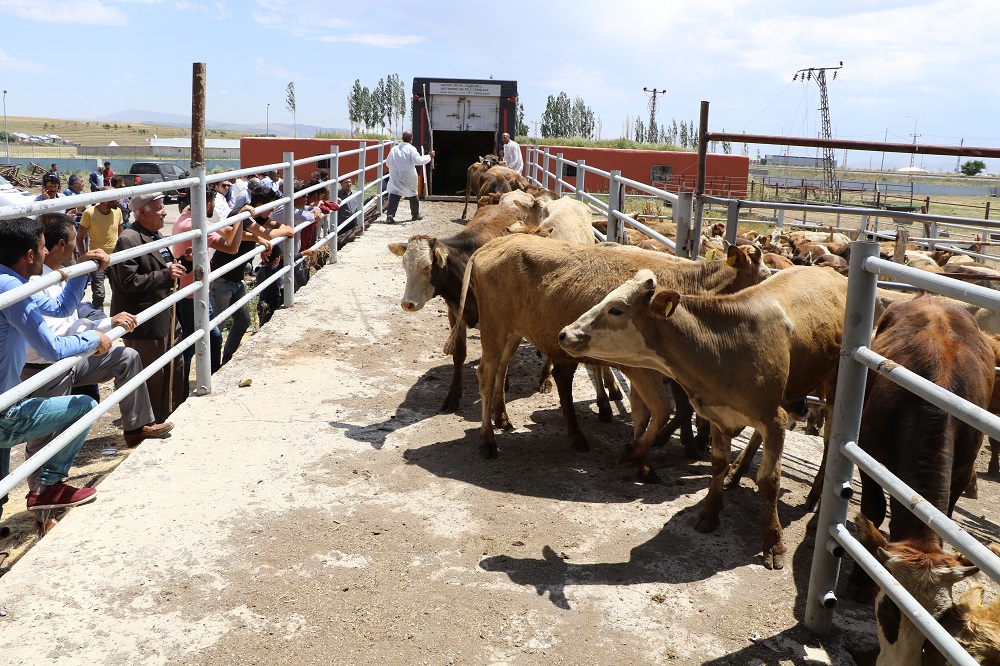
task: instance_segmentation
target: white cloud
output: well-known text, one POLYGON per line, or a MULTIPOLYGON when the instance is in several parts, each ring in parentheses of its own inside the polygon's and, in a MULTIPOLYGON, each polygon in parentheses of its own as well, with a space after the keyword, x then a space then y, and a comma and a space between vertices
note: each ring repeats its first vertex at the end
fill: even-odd
POLYGON ((0 70, 20 70, 24 71, 41 69, 41 65, 35 62, 19 60, 8 55, 2 50, 0 50, 0 70))
POLYGON ((312 41, 352 43, 381 48, 399 48, 414 45, 421 42, 426 38, 414 35, 401 35, 366 33, 355 33, 344 35, 324 35, 306 38, 312 41))
POLYGON ((285 80, 304 81, 310 80, 309 77, 296 74, 290 70, 282 66, 267 62, 263 57, 256 57, 255 60, 256 75, 263 78, 272 78, 285 80))
POLYGON ((54 0, 47 2, 37 2, 29 0, 0 0, 0 13, 12 14, 20 18, 48 22, 91 25, 122 25, 127 22, 125 15, 116 8, 108 6, 100 0, 54 0))

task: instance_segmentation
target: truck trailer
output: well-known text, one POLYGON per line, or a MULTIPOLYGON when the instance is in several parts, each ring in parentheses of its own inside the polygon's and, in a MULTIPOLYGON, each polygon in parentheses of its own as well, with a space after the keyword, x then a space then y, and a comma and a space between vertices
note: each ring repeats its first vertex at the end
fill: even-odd
POLYGON ((428 168, 424 191, 425 197, 440 198, 451 198, 465 191, 467 168, 481 156, 492 153, 502 156, 502 133, 516 136, 517 103, 517 82, 488 79, 453 79, 428 77, 413 79, 412 120, 413 144, 422 154, 435 149, 436 157, 428 168))

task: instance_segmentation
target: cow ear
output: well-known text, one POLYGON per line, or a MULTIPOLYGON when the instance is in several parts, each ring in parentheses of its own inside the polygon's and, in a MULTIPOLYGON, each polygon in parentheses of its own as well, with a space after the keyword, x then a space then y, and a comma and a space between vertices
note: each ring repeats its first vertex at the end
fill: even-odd
POLYGON ((523 222, 519 221, 508 226, 506 229, 508 233, 522 233, 526 231, 526 227, 523 222))
POLYGON ((680 300, 680 296, 677 291, 661 289, 654 292, 649 307, 654 318, 663 319, 669 319, 676 311, 677 306, 680 300))
POLYGON ((978 566, 950 566, 932 571, 946 584, 954 584, 968 577, 976 574, 980 571, 978 566))
POLYGON ((434 249, 434 253, 435 261, 439 267, 443 268, 447 262, 448 254, 447 249, 439 245, 435 245, 434 249))
POLYGON ((388 248, 394 255, 402 257, 405 253, 408 245, 408 243, 390 242, 388 244, 388 248))
POLYGON ((728 245, 727 250, 727 258, 725 261, 726 265, 730 267, 736 267, 739 260, 739 256, 741 252, 736 245, 728 245))

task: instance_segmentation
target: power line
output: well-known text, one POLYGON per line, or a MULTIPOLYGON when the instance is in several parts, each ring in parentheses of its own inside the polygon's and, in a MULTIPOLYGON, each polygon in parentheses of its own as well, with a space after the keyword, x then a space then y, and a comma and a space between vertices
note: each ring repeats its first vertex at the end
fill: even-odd
POLYGON ((647 142, 651 143, 655 143, 656 133, 656 126, 657 96, 665 94, 666 90, 649 89, 644 86, 643 91, 650 95, 649 110, 650 114, 649 121, 649 126, 647 134, 647 142))

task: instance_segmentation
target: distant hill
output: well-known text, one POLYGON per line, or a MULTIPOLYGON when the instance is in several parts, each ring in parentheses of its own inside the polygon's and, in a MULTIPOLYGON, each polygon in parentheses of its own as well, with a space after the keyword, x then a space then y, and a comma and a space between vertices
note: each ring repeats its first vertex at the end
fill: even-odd
MULTIPOLYGON (((135 123, 183 128, 190 128, 190 116, 135 109, 129 109, 89 120, 101 123, 135 123)), ((274 122, 249 124, 229 123, 211 120, 206 120, 206 129, 228 132, 240 132, 246 134, 264 134, 266 130, 277 136, 294 136, 293 128, 290 124, 274 122)), ((328 132, 349 134, 350 130, 342 128, 331 128, 297 123, 297 136, 302 137, 311 137, 320 132, 328 132)))

